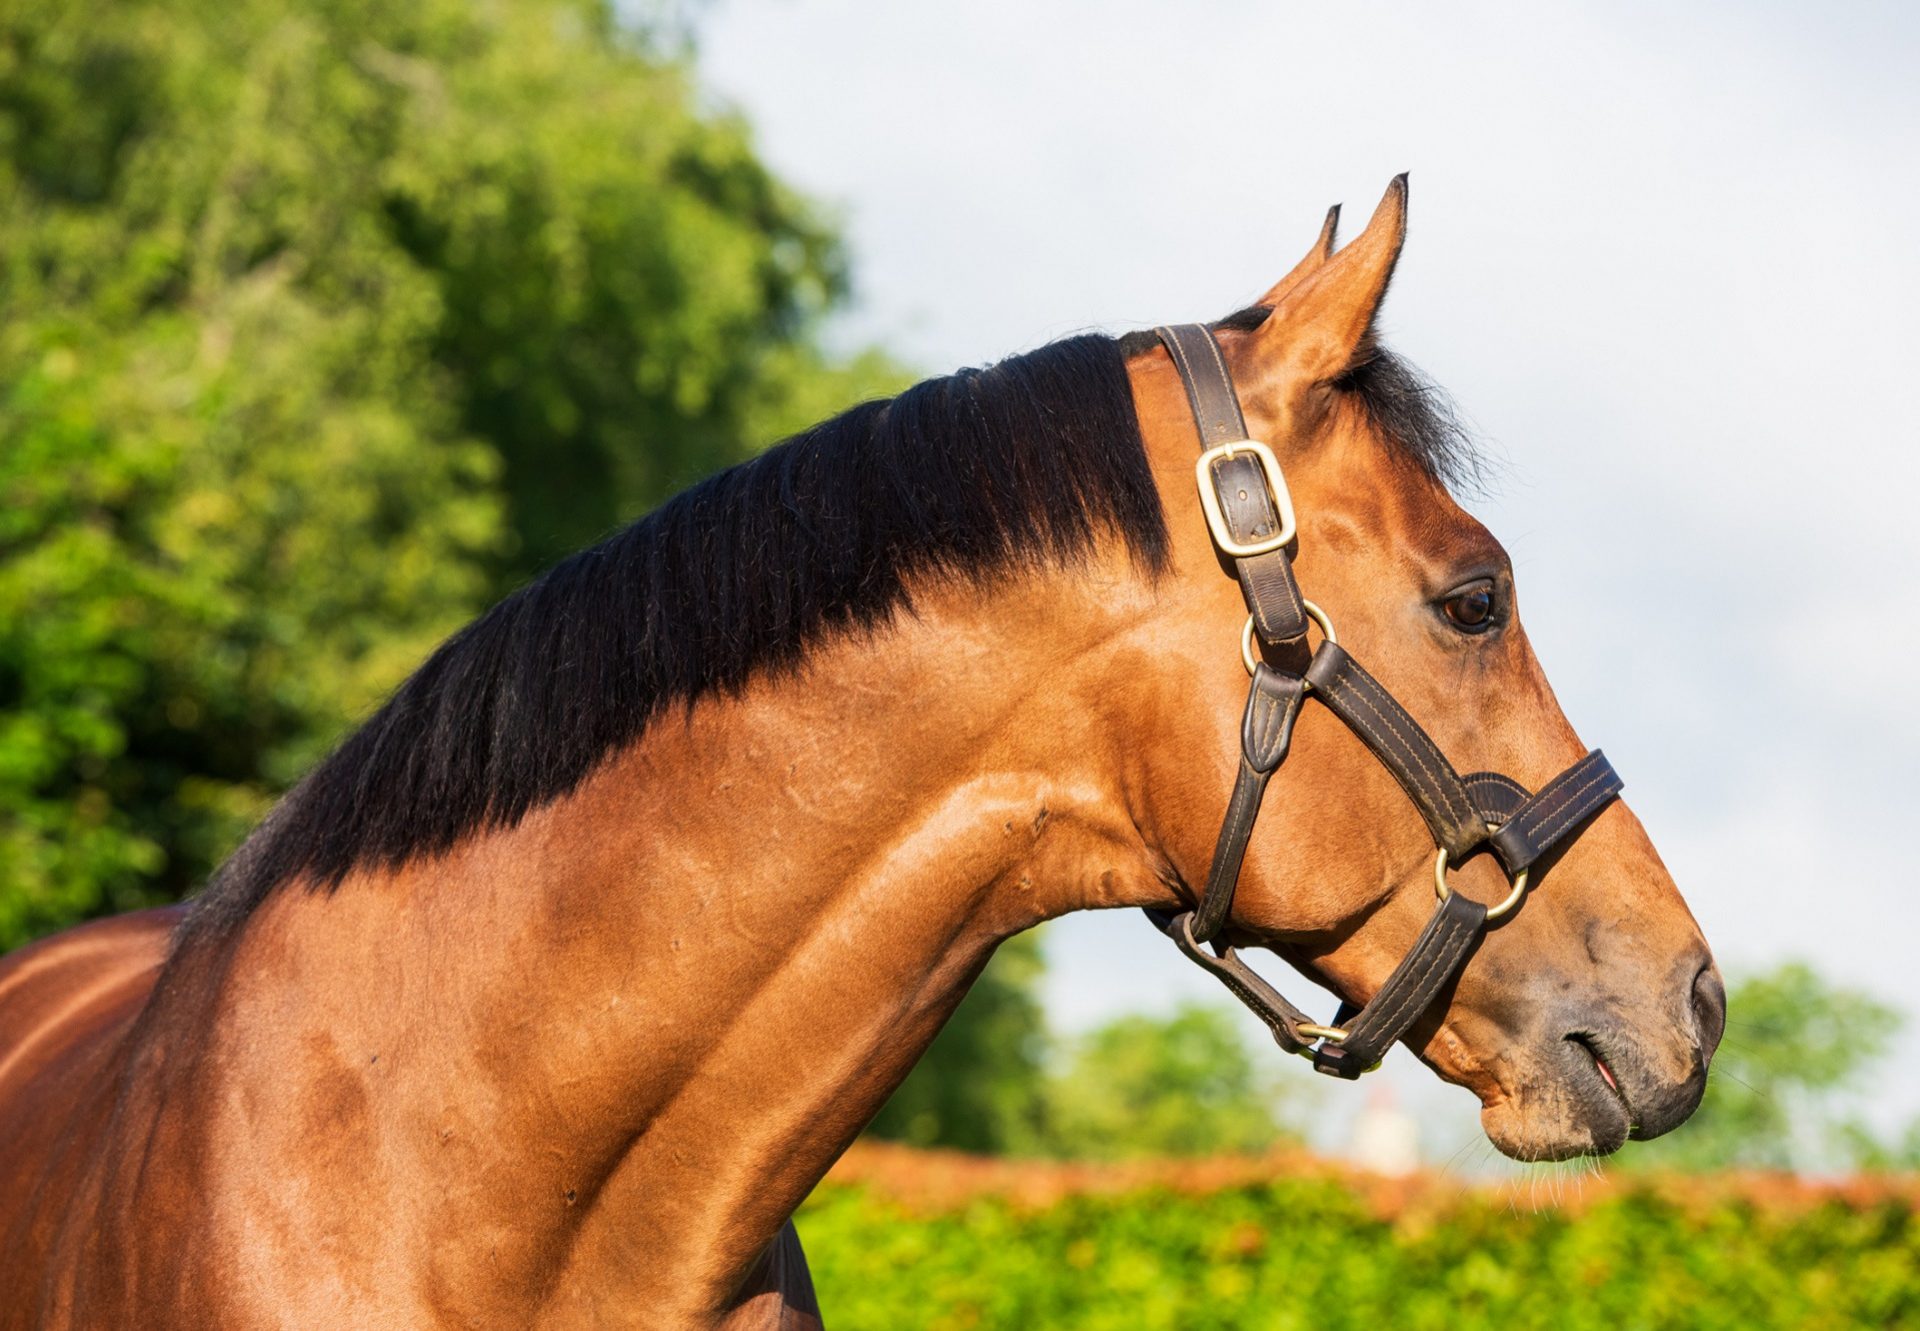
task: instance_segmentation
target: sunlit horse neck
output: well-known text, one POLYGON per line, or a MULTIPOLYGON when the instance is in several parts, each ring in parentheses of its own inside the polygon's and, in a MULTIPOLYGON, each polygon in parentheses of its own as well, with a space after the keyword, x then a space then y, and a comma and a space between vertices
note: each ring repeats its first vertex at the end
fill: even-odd
MULTIPOLYGON (((101 1325, 137 1306, 146 1325, 802 1325, 810 1303, 787 1217, 906 1073, 999 941, 1046 918, 1085 908, 1192 904, 1231 775, 1242 691, 1239 595, 1216 561, 1193 494, 1193 424, 1167 359, 1148 345, 1083 337, 860 408, 698 488, 512 598, 453 640, 273 814, 193 909, 150 999, 173 913, 96 925, 27 953, 0 976, 26 1042, 0 1059, 0 1196, 43 1199, 0 1216, 0 1237, 29 1260, 0 1275, 0 1325, 101 1325)), ((1331 258, 1331 235, 1251 314, 1220 330, 1254 428, 1281 449, 1301 519, 1300 579, 1450 748, 1536 781, 1580 754, 1515 620, 1500 547, 1445 494, 1459 442, 1402 365, 1373 348, 1368 331, 1399 247, 1399 195, 1359 242, 1331 258), (1464 584, 1486 584, 1499 623, 1456 633, 1436 606, 1464 584)), ((1480 1094, 1495 1141, 1521 1155, 1610 1147, 1605 1090, 1566 1089, 1568 1038, 1603 1046, 1646 1131, 1690 1109, 1705 1054, 1695 996, 1705 949, 1637 823, 1615 804, 1410 1039, 1440 1072, 1480 1094)), ((1247 861, 1233 924, 1359 1000, 1376 988, 1430 906, 1429 843, 1398 791, 1344 730, 1305 718, 1247 861)), ((1497 873, 1469 863, 1460 890, 1496 892, 1497 873)))

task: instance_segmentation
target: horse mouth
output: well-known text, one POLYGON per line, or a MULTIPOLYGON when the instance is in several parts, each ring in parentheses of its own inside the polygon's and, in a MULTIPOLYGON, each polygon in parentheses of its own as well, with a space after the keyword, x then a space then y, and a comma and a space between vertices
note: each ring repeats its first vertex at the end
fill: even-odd
POLYGON ((1595 1124, 1595 1143, 1598 1153, 1608 1153, 1617 1149, 1634 1130, 1635 1122, 1632 1106, 1604 1052, 1594 1037, 1588 1032, 1575 1032, 1566 1036, 1565 1041, 1579 1050, 1585 1057, 1579 1061, 1591 1069, 1592 1077, 1584 1080, 1598 1084, 1601 1094, 1585 1096, 1595 1108, 1605 1106, 1606 1111, 1595 1117, 1609 1122, 1595 1124), (1617 1122, 1617 1131, 1604 1133, 1606 1140, 1603 1144, 1603 1127, 1614 1128, 1617 1122))

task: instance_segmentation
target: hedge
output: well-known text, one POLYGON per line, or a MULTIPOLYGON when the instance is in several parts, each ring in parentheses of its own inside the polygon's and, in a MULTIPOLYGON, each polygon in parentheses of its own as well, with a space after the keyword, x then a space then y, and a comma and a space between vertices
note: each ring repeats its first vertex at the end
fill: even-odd
POLYGON ((1099 1168, 991 1162, 863 1145, 813 1194, 798 1220, 828 1325, 836 1331, 973 1328, 1126 1331, 1229 1329, 1468 1328, 1664 1329, 1920 1327, 1920 1183, 1895 1178, 1824 1185, 1768 1176, 1623 1180, 1559 1173, 1489 1187, 1433 1175, 1396 1183, 1297 1159, 1099 1168))

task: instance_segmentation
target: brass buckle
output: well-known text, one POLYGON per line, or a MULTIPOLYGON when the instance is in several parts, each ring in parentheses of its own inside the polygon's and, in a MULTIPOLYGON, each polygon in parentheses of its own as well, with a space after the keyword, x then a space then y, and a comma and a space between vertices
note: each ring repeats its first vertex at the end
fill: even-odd
MULTIPOLYGON (((1486 917, 1488 921, 1497 920, 1512 910, 1527 890, 1529 879, 1529 870, 1524 867, 1513 881, 1510 893, 1505 899, 1487 911, 1486 917)), ((1449 856, 1446 848, 1442 846, 1438 850, 1435 861, 1434 874, 1436 895, 1443 904, 1451 895, 1451 890, 1446 880, 1446 873, 1449 866, 1449 856)))
POLYGON ((1280 464, 1268 445, 1257 440, 1243 439, 1217 445, 1206 450, 1196 462, 1196 477, 1201 504, 1213 541, 1222 552, 1233 558, 1248 558, 1280 549, 1292 541, 1296 533, 1296 520, 1289 491, 1280 464), (1238 542, 1230 534, 1212 477, 1213 464, 1241 453, 1251 454, 1257 459, 1264 474, 1280 527, 1274 535, 1252 543, 1238 542))

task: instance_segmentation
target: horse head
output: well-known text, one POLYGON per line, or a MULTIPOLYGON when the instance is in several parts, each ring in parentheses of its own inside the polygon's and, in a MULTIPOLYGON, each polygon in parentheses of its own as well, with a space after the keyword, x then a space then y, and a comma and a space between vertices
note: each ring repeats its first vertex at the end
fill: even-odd
POLYGON ((1448 490, 1469 455, 1438 391, 1378 344, 1374 325, 1405 238, 1407 190, 1397 178, 1361 236, 1336 252, 1334 212, 1308 255, 1251 309, 1210 327, 1208 340, 1133 339, 1129 363, 1144 438, 1168 514, 1173 568, 1152 623, 1161 690, 1143 732, 1143 825, 1166 856, 1170 882, 1206 883, 1223 794, 1219 781, 1195 781, 1195 753, 1231 756, 1240 748, 1247 674, 1231 645, 1244 628, 1245 670, 1292 682, 1307 705, 1324 670, 1303 633, 1254 631, 1262 607, 1221 523, 1220 504, 1248 500, 1247 487, 1276 490, 1295 527, 1282 555, 1315 617, 1365 669, 1367 692, 1345 708, 1299 706, 1288 754, 1261 800, 1219 932, 1222 943, 1268 946, 1357 1005, 1377 994, 1422 934, 1438 894, 1464 892, 1495 911, 1418 1010, 1404 1002, 1405 1039, 1431 1068, 1479 1096, 1486 1133, 1507 1155, 1536 1160, 1603 1152, 1671 1130, 1696 1108, 1724 1021, 1724 990, 1703 937, 1641 823, 1617 798, 1603 759, 1588 762, 1523 629, 1510 556, 1448 490), (1279 476, 1245 464, 1211 498, 1205 466, 1195 487, 1196 419, 1211 343, 1237 392, 1248 438, 1266 443, 1279 476), (1415 808, 1431 778, 1439 802, 1458 774, 1477 770, 1462 786, 1489 792, 1497 810, 1449 857, 1446 816, 1415 808), (1514 874, 1494 833, 1523 797, 1565 773, 1530 826, 1558 837, 1514 874), (1400 738, 1422 728, 1433 744, 1400 738))

